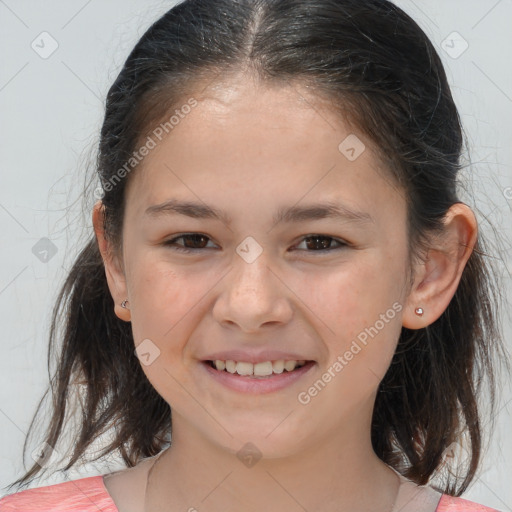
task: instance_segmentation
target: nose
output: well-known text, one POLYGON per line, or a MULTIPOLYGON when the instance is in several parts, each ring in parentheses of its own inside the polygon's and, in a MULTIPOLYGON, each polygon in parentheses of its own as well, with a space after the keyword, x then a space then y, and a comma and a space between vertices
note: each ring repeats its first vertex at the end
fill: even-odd
POLYGON ((267 259, 264 251, 254 262, 248 263, 236 253, 233 259, 233 268, 221 282, 222 287, 213 308, 213 315, 217 322, 224 326, 236 326, 245 333, 254 333, 260 331, 265 325, 274 326, 283 325, 290 321, 293 313, 289 298, 291 294, 289 289, 267 259))

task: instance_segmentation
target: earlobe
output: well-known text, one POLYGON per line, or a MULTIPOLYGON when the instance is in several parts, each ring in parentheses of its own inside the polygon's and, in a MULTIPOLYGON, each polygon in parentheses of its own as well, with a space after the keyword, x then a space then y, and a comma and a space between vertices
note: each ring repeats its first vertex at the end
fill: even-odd
POLYGON ((402 319, 402 326, 411 329, 418 329, 426 327, 436 321, 444 312, 455 294, 461 278, 463 271, 476 243, 478 230, 475 216, 471 209, 463 203, 456 203, 450 207, 444 219, 444 231, 433 238, 423 261, 416 265, 415 271, 416 279, 407 298, 402 319))
POLYGON ((124 321, 130 322, 131 318, 130 312, 128 308, 122 308, 121 303, 128 297, 125 276, 117 257, 114 254, 109 242, 105 236, 104 229, 104 207, 100 199, 93 207, 92 220, 97 242, 103 261, 105 268, 105 272, 109 289, 114 302, 114 311, 117 317, 124 321))

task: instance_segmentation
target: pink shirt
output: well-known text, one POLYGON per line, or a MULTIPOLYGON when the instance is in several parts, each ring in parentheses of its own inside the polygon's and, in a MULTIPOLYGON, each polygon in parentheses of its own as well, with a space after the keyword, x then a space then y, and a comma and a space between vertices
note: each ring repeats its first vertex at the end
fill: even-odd
MULTIPOLYGON (((119 512, 112 498, 109 494, 103 482, 103 477, 99 475, 70 481, 37 488, 29 489, 8 495, 0 499, 0 512, 119 512)), ((495 509, 489 508, 464 499, 443 494, 435 512, 499 512, 495 509)))

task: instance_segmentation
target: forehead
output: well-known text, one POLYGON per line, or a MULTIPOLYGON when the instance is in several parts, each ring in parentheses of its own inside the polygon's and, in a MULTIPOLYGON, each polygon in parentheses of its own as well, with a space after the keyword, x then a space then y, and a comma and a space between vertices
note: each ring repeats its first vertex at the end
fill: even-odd
POLYGON ((161 203, 178 192, 182 199, 209 199, 209 205, 217 199, 221 205, 229 205, 235 196, 248 206, 252 203, 262 204, 273 197, 277 200, 286 196, 295 201, 308 194, 311 200, 315 194, 338 191, 354 196, 356 190, 360 191, 359 206, 372 205, 371 189, 390 181, 369 140, 359 133, 324 101, 307 88, 294 85, 261 85, 250 79, 245 78, 214 84, 183 99, 183 104, 195 104, 192 108, 183 109, 176 123, 141 163, 132 178, 127 200, 141 214, 148 205, 161 203))

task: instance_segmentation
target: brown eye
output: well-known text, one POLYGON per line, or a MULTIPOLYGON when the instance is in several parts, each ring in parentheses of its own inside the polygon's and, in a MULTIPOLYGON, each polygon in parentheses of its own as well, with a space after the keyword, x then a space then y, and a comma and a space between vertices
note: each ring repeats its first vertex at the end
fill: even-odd
POLYGON ((205 235, 194 233, 181 235, 165 242, 164 243, 165 246, 171 246, 175 250, 182 252, 188 252, 202 249, 207 248, 206 245, 210 239, 205 235), (178 240, 183 240, 184 244, 177 243, 178 240))
POLYGON ((313 235, 309 235, 303 238, 303 242, 305 243, 306 252, 328 252, 332 250, 340 249, 349 245, 342 241, 329 236, 323 235, 319 235, 315 234, 313 235), (339 245, 336 247, 332 247, 333 243, 339 245))

